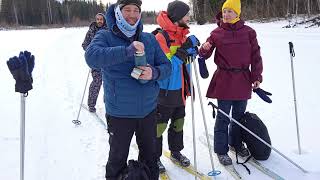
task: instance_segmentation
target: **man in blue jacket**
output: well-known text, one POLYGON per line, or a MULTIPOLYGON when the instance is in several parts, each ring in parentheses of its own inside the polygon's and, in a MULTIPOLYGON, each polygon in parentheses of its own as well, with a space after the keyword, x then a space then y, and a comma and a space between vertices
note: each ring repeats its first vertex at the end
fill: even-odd
POLYGON ((171 72, 171 65, 155 38, 152 34, 142 32, 141 11, 141 0, 118 0, 116 4, 111 5, 108 9, 106 15, 108 30, 103 30, 98 32, 86 50, 85 57, 88 65, 92 68, 102 69, 104 85, 106 116, 108 124, 110 150, 108 160, 106 167, 106 179, 116 179, 120 177, 123 169, 126 168, 126 163, 129 151, 131 139, 132 139, 134 132, 139 149, 139 161, 144 162, 149 168, 151 172, 150 179, 157 180, 159 175, 155 154, 156 130, 156 116, 157 98, 159 91, 159 87, 157 80, 165 79, 169 77, 171 72), (144 52, 146 57, 147 65, 137 67, 142 70, 142 74, 136 79, 131 76, 131 73, 135 67, 135 52, 144 52), (148 83, 142 83, 139 80, 146 80, 148 83))

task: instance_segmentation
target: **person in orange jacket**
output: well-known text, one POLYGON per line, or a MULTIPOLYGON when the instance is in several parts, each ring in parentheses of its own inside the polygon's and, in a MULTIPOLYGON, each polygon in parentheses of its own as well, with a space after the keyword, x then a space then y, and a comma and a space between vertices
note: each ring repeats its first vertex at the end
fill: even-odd
POLYGON ((190 18, 188 13, 190 9, 188 5, 181 1, 176 0, 168 4, 167 11, 161 11, 157 18, 157 22, 162 29, 156 36, 161 48, 168 58, 172 65, 172 72, 170 78, 164 80, 158 81, 160 86, 160 92, 158 98, 158 105, 157 110, 159 117, 157 124, 157 151, 159 171, 160 173, 165 171, 165 168, 160 160, 162 153, 162 135, 166 128, 170 118, 171 121, 168 131, 168 139, 169 149, 171 152, 171 159, 177 162, 182 166, 190 166, 190 160, 179 152, 184 148, 183 141, 183 129, 185 113, 185 104, 186 96, 190 94, 189 74, 190 62, 188 62, 188 57, 197 55, 197 48, 200 44, 197 38, 193 35, 186 37, 189 32, 189 27, 188 25, 190 18))

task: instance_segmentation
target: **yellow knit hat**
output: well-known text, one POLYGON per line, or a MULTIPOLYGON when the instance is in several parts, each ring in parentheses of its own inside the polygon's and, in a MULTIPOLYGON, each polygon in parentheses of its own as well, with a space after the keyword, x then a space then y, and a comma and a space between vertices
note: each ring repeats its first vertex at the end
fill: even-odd
POLYGON ((235 11, 238 15, 239 17, 241 13, 241 4, 240 0, 226 0, 222 7, 222 12, 223 10, 223 9, 228 8, 229 8, 235 11))

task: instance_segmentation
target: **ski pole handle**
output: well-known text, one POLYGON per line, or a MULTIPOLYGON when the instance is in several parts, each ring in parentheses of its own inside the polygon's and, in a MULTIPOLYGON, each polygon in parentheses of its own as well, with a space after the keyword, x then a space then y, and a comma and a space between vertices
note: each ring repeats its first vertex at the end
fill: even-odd
POLYGON ((293 44, 292 42, 289 42, 289 47, 290 53, 292 56, 293 58, 295 55, 293 44))

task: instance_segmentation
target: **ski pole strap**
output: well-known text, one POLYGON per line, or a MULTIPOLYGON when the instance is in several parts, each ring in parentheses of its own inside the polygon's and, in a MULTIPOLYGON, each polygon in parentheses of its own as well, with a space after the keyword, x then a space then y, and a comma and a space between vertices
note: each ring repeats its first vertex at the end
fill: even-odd
POLYGON ((211 102, 209 102, 208 105, 211 105, 213 109, 212 115, 213 117, 213 119, 215 119, 216 113, 215 112, 215 108, 219 109, 218 108, 218 107, 211 102))
POLYGON ((289 47, 290 53, 292 57, 295 57, 295 54, 293 44, 292 42, 289 42, 289 47))
POLYGON ((241 164, 247 171, 250 176, 251 172, 250 169, 244 164, 246 163, 251 159, 252 155, 250 153, 250 155, 244 162, 240 163, 238 160, 238 154, 236 150, 236 162, 237 164, 241 164))
POLYGON ((170 79, 169 78, 167 85, 166 91, 165 92, 165 96, 168 96, 169 87, 170 83, 170 79))

